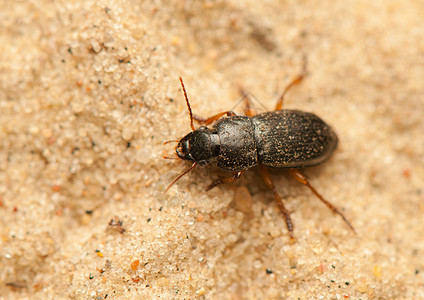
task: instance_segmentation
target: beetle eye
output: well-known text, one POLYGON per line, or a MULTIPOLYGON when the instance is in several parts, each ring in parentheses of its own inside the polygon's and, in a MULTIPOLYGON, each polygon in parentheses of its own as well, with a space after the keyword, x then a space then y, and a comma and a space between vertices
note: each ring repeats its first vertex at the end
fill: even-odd
POLYGON ((189 140, 185 140, 182 144, 182 152, 185 154, 189 154, 190 152, 190 142, 189 140))
POLYGON ((177 146, 176 151, 177 154, 180 158, 185 160, 189 160, 193 161, 194 160, 190 152, 191 150, 190 143, 191 142, 187 139, 180 141, 179 145, 177 146))

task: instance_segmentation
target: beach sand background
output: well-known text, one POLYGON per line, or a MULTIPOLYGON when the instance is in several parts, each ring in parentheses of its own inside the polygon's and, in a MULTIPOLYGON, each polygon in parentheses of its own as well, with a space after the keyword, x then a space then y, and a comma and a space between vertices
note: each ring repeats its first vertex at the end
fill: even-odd
POLYGON ((2 1, 0 10, 0 299, 123 299, 424 299, 424 83, 424 2, 389 0, 259 1, 132 1, 42 1, 2 1), (236 183, 221 186, 205 193, 205 188, 219 173, 215 168, 197 168, 164 194, 163 190, 188 164, 178 160, 164 160, 163 155, 173 155, 174 144, 163 145, 164 141, 180 138, 190 131, 189 118, 177 76, 182 76, 195 113, 204 117, 233 108, 240 98, 240 85, 271 110, 283 89, 301 70, 306 56, 308 76, 286 96, 285 107, 314 112, 335 128, 341 143, 329 162, 305 171, 314 186, 344 213, 358 231, 356 235, 305 188, 283 172, 272 176, 293 217, 296 242, 291 243, 282 217, 264 183, 253 168, 236 183))

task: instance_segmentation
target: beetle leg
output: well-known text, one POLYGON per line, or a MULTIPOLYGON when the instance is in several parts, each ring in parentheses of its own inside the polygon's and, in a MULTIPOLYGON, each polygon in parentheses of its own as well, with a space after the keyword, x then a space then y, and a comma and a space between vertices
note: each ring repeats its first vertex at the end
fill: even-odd
POLYGON ((245 105, 244 112, 245 116, 253 117, 256 113, 255 109, 252 108, 251 105, 250 95, 241 87, 240 88, 240 92, 243 98, 244 99, 241 99, 245 101, 245 105))
POLYGON ((298 169, 290 169, 289 171, 291 176, 297 180, 299 182, 305 185, 311 190, 313 194, 317 197, 334 213, 338 214, 344 221, 354 233, 356 233, 355 229, 342 213, 332 204, 328 201, 320 194, 319 194, 315 188, 311 186, 308 180, 304 174, 298 169))
POLYGON ((304 76, 304 74, 302 74, 298 76, 288 85, 287 85, 279 99, 276 106, 275 110, 281 110, 283 105, 284 99, 284 98, 286 94, 293 86, 298 84, 303 80, 304 76))
POLYGON ((268 188, 272 190, 275 199, 277 203, 277 205, 285 220, 286 224, 290 237, 290 238, 294 239, 293 232, 293 224, 290 216, 290 212, 286 209, 283 201, 277 191, 269 173, 264 166, 260 165, 259 166, 259 172, 268 188))
POLYGON ((303 64, 302 73, 292 80, 292 82, 288 84, 285 88, 278 101, 276 106, 275 110, 281 110, 283 105, 285 95, 292 87, 302 82, 302 80, 306 77, 307 73, 307 59, 305 55, 303 58, 303 64))
POLYGON ((208 125, 219 119, 223 116, 225 115, 228 116, 233 116, 237 115, 233 112, 231 111, 224 111, 226 112, 219 113, 211 117, 207 118, 203 118, 196 115, 193 115, 194 120, 201 124, 208 125))
POLYGON ((223 183, 229 183, 234 181, 238 179, 242 175, 244 171, 240 171, 238 172, 234 172, 232 177, 221 177, 216 180, 209 185, 206 189, 206 191, 208 191, 213 188, 223 183))

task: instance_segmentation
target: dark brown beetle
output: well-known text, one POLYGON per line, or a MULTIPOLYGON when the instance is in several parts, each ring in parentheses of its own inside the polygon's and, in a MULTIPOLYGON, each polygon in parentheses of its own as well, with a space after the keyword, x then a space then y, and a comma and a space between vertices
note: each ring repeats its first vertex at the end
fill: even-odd
POLYGON ((180 140, 176 149, 176 153, 179 158, 193 162, 191 167, 182 173, 168 186, 166 191, 178 180, 194 168, 197 164, 204 165, 215 162, 219 168, 234 173, 231 177, 220 178, 208 186, 208 190, 220 184, 231 182, 239 178, 244 171, 254 166, 258 166, 260 173, 268 187, 272 190, 278 206, 284 217, 290 236, 293 237, 293 225, 290 215, 276 189, 266 168, 283 169, 288 169, 290 174, 298 181, 306 186, 325 204, 335 213, 340 215, 349 227, 355 232, 354 228, 339 210, 319 194, 310 184, 308 180, 299 169, 316 165, 326 161, 331 155, 337 146, 338 138, 330 126, 314 114, 297 110, 282 109, 283 99, 288 90, 303 79, 303 73, 288 85, 279 99, 275 111, 257 114, 251 109, 248 99, 244 116, 238 116, 231 111, 223 112, 209 118, 203 119, 193 116, 185 88, 180 76, 180 80, 189 112, 192 131, 180 140), (203 126, 195 130, 193 119, 204 125, 215 123, 211 128, 203 126))

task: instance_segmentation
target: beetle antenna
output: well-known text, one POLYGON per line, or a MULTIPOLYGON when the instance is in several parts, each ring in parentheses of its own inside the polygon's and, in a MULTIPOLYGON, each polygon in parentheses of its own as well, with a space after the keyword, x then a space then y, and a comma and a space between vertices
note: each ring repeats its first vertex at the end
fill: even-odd
POLYGON ((171 140, 164 142, 163 145, 174 142, 178 142, 177 143, 181 141, 178 140, 171 140))
POLYGON ((191 171, 197 164, 197 162, 194 162, 188 169, 184 171, 173 180, 168 186, 165 190, 164 192, 166 193, 175 182, 176 182, 182 177, 191 171))
POLYGON ((194 123, 193 118, 193 116, 189 101, 185 88, 183 81, 181 77, 179 77, 180 82, 183 90, 184 95, 187 105, 189 112, 191 124, 190 125, 192 129, 192 131, 195 131, 194 123))

